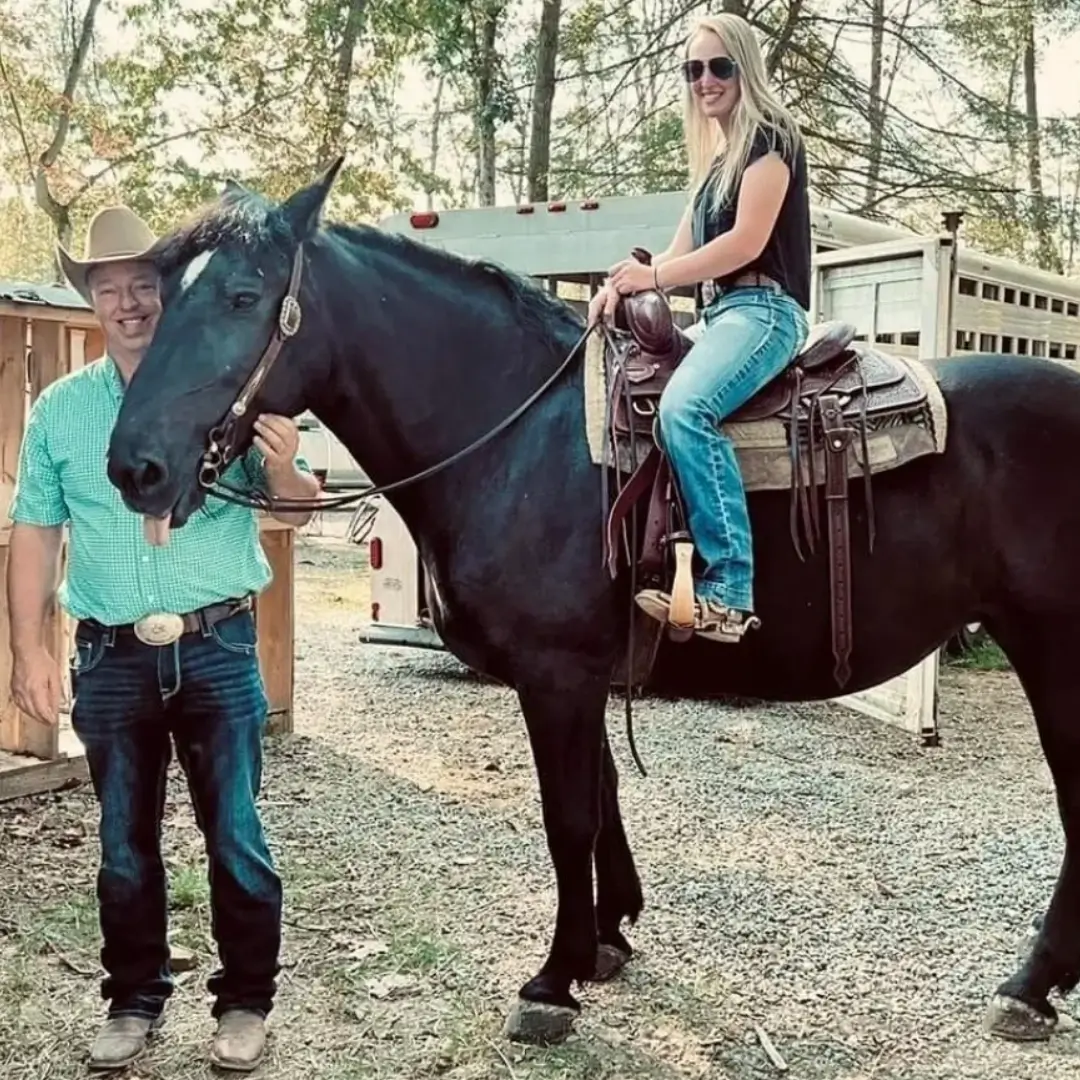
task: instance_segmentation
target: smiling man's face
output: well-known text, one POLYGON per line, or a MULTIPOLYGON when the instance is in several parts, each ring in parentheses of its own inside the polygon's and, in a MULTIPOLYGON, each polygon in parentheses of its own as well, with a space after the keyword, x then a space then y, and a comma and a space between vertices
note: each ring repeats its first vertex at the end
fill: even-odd
POLYGON ((162 310, 158 271, 152 263, 144 261, 128 261, 105 264, 93 268, 88 277, 93 309, 101 324, 110 356, 124 366, 133 368, 150 344, 162 310))

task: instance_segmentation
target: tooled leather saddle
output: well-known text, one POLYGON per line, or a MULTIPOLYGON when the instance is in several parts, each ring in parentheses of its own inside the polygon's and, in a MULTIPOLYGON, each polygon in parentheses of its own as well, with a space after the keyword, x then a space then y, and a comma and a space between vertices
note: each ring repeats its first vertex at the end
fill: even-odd
MULTIPOLYGON (((856 328, 840 320, 815 324, 804 346, 791 364, 723 423, 743 426, 761 421, 781 422, 786 431, 791 463, 790 536, 800 559, 804 560, 803 539, 813 554, 821 537, 819 489, 824 487, 830 568, 832 640, 835 680, 841 690, 850 678, 853 629, 848 489, 853 445, 861 464, 871 552, 875 535, 870 459, 867 447, 867 426, 901 422, 926 404, 927 394, 904 361, 855 341, 856 328)), ((620 483, 606 520, 605 551, 609 573, 616 576, 621 551, 633 562, 640 586, 671 588, 670 552, 675 544, 691 540, 668 462, 655 435, 660 394, 694 341, 677 326, 665 294, 651 290, 624 297, 617 308, 614 328, 606 328, 605 371, 608 393, 608 442, 620 483), (626 527, 628 514, 647 497, 643 539, 638 546, 626 527)), ((629 686, 646 681, 659 636, 648 654, 627 661, 634 669, 625 673, 629 686)), ((645 264, 652 261, 648 252, 635 248, 633 255, 645 264)), ((690 636, 669 626, 669 634, 677 640, 690 636)))

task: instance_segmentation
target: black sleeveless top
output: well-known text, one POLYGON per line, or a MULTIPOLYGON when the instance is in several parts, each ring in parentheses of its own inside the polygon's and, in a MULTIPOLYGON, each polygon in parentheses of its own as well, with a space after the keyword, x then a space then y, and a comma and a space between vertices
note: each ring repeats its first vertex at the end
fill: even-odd
MULTIPOLYGON (((806 159, 801 139, 793 155, 785 151, 774 127, 758 127, 747 160, 747 166, 772 151, 777 152, 789 167, 791 178, 772 233, 759 257, 723 278, 716 279, 717 286, 721 288, 748 271, 759 271, 776 281, 806 310, 810 308, 811 230, 806 159)), ((706 206, 705 185, 695 195, 692 215, 693 242, 696 248, 731 230, 734 225, 741 183, 740 177, 730 198, 711 212, 706 206)), ((717 162, 709 176, 710 181, 720 166, 717 162)), ((700 285, 696 289, 699 306, 701 302, 700 285)))

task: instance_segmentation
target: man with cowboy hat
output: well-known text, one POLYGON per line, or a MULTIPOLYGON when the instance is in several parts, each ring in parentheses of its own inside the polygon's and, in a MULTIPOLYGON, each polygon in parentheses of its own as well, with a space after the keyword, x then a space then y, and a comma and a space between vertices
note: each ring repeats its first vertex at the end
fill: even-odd
MULTIPOLYGON (((73 728, 83 743, 100 813, 101 860, 97 883, 108 1016, 90 1051, 92 1069, 122 1069, 140 1055, 172 992, 165 880, 159 838, 172 735, 208 852, 214 930, 222 967, 209 980, 218 1026, 210 1055, 220 1067, 248 1071, 261 1061, 279 966, 282 892, 256 806, 266 708, 251 601, 271 580, 254 511, 227 502, 195 517, 162 548, 147 541, 140 516, 129 511, 106 476, 106 449, 126 386, 152 339, 162 309, 152 230, 128 208, 114 205, 99 212, 90 223, 82 260, 58 245, 58 258, 70 283, 92 308, 105 334, 106 356, 49 385, 32 405, 20 453, 7 579, 13 669, 12 694, 20 708, 44 723, 56 724, 62 695, 61 671, 45 647, 43 629, 54 596, 77 622, 71 667, 73 728), (66 574, 56 590, 63 525, 70 528, 66 574), (174 627, 168 636, 151 632, 163 625, 174 627)), ((319 487, 298 452, 298 430, 288 417, 262 416, 253 447, 235 467, 278 497, 311 498, 319 487)), ((291 524, 302 524, 311 515, 281 514, 291 524)))

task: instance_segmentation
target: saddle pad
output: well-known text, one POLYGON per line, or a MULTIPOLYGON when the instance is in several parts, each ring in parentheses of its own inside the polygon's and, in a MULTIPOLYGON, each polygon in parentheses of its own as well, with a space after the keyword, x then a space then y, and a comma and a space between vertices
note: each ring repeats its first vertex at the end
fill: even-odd
MULTIPOLYGON (((904 359, 908 375, 926 392, 925 404, 907 415, 892 416, 877 429, 872 412, 867 415, 867 446, 872 474, 890 470, 924 455, 944 452, 947 439, 947 411, 941 391, 929 370, 920 361, 904 359)), ((728 421, 721 428, 734 442, 746 490, 789 490, 792 480, 791 454, 785 420, 772 416, 758 419, 728 421)), ((585 430, 592 464, 610 463, 610 448, 605 455, 608 388, 602 335, 594 334, 588 340, 584 362, 585 430)), ((905 379, 896 379, 892 364, 876 365, 870 351, 868 381, 878 395, 895 386, 901 391, 905 379)), ((621 439, 618 451, 620 469, 628 473, 644 460, 652 441, 647 438, 637 438, 637 462, 630 462, 628 448, 621 439)), ((862 477, 861 444, 857 438, 848 450, 848 476, 862 477)), ((818 455, 816 480, 824 483, 824 455, 818 455)), ((802 454, 803 470, 809 472, 809 456, 802 454)), ((847 374, 837 381, 837 389, 846 387, 847 374)), ((851 377, 861 389, 854 372, 851 377)))

